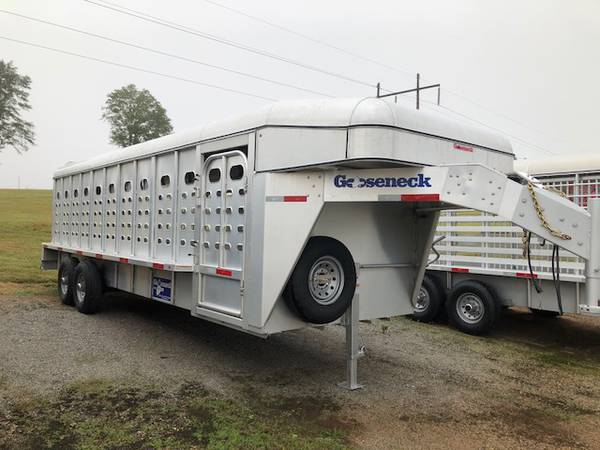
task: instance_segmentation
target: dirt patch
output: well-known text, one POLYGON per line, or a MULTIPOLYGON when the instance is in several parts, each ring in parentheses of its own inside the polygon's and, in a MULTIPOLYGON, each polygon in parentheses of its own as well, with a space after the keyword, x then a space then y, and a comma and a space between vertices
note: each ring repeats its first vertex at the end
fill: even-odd
POLYGON ((168 391, 151 386, 129 386, 107 380, 97 379, 71 384, 55 395, 37 396, 26 396, 16 401, 8 401, 0 418, 0 448, 96 449, 101 448, 167 448, 171 449, 198 448, 324 448, 343 448, 341 436, 315 424, 308 428, 304 426, 291 426, 282 418, 269 417, 241 402, 210 393, 202 386, 195 383, 186 383, 179 389, 168 391))
MULTIPOLYGON (((61 304, 56 302, 56 299, 49 295, 39 296, 15 295, 0 295, 0 313, 9 313, 19 311, 29 311, 44 308, 59 308, 63 307, 61 304)), ((0 290, 4 291, 0 285, 0 290)))

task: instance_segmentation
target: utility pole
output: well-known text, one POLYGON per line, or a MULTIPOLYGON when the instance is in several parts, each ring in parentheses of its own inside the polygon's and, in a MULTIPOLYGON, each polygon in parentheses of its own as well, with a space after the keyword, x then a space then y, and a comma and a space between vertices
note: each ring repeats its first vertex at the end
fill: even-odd
POLYGON ((420 79, 420 75, 418 72, 416 75, 416 88, 395 92, 385 94, 381 94, 381 87, 380 83, 377 83, 377 98, 384 98, 388 97, 393 96, 396 104, 397 100, 397 96, 403 94, 415 92, 416 94, 416 109, 419 110, 420 108, 420 91, 423 90, 437 88, 437 101, 438 107, 440 104, 440 93, 441 87, 440 83, 431 85, 421 86, 420 79))
POLYGON ((416 109, 419 110, 420 108, 420 75, 421 74, 417 73, 416 78, 416 109))

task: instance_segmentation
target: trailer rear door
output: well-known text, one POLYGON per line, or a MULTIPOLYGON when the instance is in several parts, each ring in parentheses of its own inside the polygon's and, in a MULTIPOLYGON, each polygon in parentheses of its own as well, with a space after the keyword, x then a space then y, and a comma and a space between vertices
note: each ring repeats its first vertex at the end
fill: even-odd
POLYGON ((246 154, 236 150, 212 155, 205 160, 202 172, 200 208, 200 220, 199 263, 195 267, 198 276, 199 288, 199 307, 237 317, 241 317, 242 305, 242 282, 245 241, 244 237, 246 220, 247 166, 246 154))

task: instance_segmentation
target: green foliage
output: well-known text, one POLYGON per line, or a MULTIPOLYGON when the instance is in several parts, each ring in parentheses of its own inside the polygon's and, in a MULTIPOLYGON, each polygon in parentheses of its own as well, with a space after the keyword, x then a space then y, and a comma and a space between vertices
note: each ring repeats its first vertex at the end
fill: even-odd
POLYGON ((136 144, 171 133, 173 129, 165 109, 157 99, 146 89, 138 90, 135 85, 131 84, 109 93, 103 111, 102 118, 110 124, 111 130, 110 139, 113 144, 124 147, 136 144))
POLYGON ((21 112, 32 109, 29 103, 29 91, 31 83, 30 77, 19 75, 15 66, 10 62, 7 63, 0 59, 0 151, 6 147, 12 147, 19 153, 27 151, 30 145, 34 144, 35 137, 32 123, 24 120, 21 116, 21 112))

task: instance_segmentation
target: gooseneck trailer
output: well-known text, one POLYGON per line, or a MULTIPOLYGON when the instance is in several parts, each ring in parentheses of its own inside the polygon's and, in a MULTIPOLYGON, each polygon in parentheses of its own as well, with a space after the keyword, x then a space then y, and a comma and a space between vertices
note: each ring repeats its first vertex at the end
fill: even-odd
MULTIPOLYGON (((530 236, 521 228, 505 217, 472 210, 450 210, 441 213, 436 232, 435 252, 438 256, 429 268, 415 305, 415 318, 424 321, 436 320, 440 315, 447 314, 452 324, 462 331, 478 334, 490 331, 501 312, 498 306, 515 306, 528 307, 534 314, 547 317, 555 317, 563 313, 598 314, 597 302, 586 297, 585 287, 588 280, 586 260, 570 252, 557 253, 557 249, 540 237, 530 236), (491 297, 473 289, 483 287, 491 297)), ((600 195, 600 157, 589 154, 570 154, 537 160, 515 160, 515 172, 534 177, 533 182, 560 195, 585 209, 600 195)), ((569 230, 562 216, 554 223, 568 234, 569 230)), ((590 243, 594 246, 599 237, 592 235, 590 243)))
POLYGON ((263 337, 316 324, 339 323, 347 325, 348 388, 356 388, 356 362, 362 351, 357 344, 358 320, 410 314, 419 294, 440 210, 464 207, 499 215, 586 260, 587 283, 581 298, 590 311, 598 311, 600 254, 597 242, 591 242, 592 228, 600 227, 598 208, 590 208, 591 214, 555 194, 536 187, 530 192, 524 180, 512 180, 506 175, 513 172, 513 153, 507 140, 490 132, 451 121, 432 112, 412 110, 377 98, 281 102, 252 114, 206 125, 188 133, 175 134, 113 152, 60 169, 54 174, 52 242, 43 244, 42 267, 58 270, 58 288, 61 299, 87 314, 96 311, 104 288, 118 289, 189 310, 191 315, 263 337), (545 219, 569 234, 564 240, 548 232, 534 206, 533 198, 543 206, 545 219))

